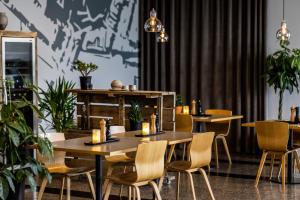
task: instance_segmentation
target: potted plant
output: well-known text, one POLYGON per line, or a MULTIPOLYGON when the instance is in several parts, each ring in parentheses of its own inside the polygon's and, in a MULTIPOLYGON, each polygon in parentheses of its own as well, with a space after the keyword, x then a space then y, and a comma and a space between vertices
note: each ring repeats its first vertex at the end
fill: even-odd
POLYGON ((38 137, 28 125, 27 125, 25 117, 22 112, 22 109, 29 108, 38 116, 42 118, 42 113, 30 102, 25 99, 23 100, 2 105, 0 112, 1 117, 0 122, 0 153, 5 159, 0 162, 0 199, 4 200, 7 199, 24 199, 25 180, 34 190, 36 184, 35 179, 36 176, 47 177, 51 177, 45 167, 37 160, 32 155, 32 148, 36 148, 39 153, 45 156, 49 156, 52 155, 52 146, 49 140, 38 137))
POLYGON ((89 76, 90 73, 96 70, 97 70, 98 66, 92 63, 85 63, 79 60, 78 60, 74 61, 74 62, 71 70, 73 71, 74 70, 80 72, 81 76, 80 77, 80 83, 81 89, 91 89, 92 87, 91 80, 91 76, 89 76))
POLYGON ((295 88, 298 93, 299 89, 300 65, 300 49, 288 49, 288 43, 280 41, 281 49, 272 54, 267 57, 266 64, 266 70, 265 75, 266 73, 267 82, 269 85, 274 87, 275 93, 279 90, 279 98, 278 115, 278 119, 281 120, 282 118, 282 113, 283 95, 285 90, 288 90, 291 95, 295 88))
POLYGON ((177 94, 176 97, 176 114, 178 114, 182 113, 183 107, 183 100, 181 95, 179 94, 177 94))
POLYGON ((47 90, 40 88, 40 103, 39 105, 41 110, 45 116, 45 120, 50 124, 51 128, 56 130, 56 132, 62 132, 66 129, 73 128, 73 119, 75 110, 76 102, 75 104, 76 97, 67 91, 74 88, 75 83, 71 82, 59 77, 56 81, 51 83, 46 80, 47 90))
POLYGON ((133 101, 130 104, 131 106, 128 113, 128 116, 130 124, 130 130, 132 131, 137 130, 141 130, 142 126, 141 128, 142 120, 142 116, 140 106, 137 102, 133 101))

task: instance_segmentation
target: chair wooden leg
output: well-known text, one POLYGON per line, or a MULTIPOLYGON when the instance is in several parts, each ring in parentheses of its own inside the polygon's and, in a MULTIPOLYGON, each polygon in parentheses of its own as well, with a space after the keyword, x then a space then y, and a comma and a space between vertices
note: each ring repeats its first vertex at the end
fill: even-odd
POLYGON ((150 184, 152 187, 155 193, 156 197, 157 200, 162 200, 159 189, 158 190, 157 184, 153 181, 151 181, 150 184))
POLYGON ((270 173, 269 180, 273 179, 272 178, 273 170, 274 166, 275 154, 272 154, 271 156, 270 169, 270 173))
POLYGON ((213 200, 215 200, 211 187, 207 176, 205 171, 201 168, 199 170, 202 175, 203 176, 209 191, 210 195, 212 199, 213 200))
POLYGON ((186 143, 184 143, 183 146, 183 151, 182 160, 185 160, 186 148, 186 143))
POLYGON ((171 145, 170 149, 169 150, 168 158, 167 159, 167 163, 171 163, 170 162, 172 158, 173 152, 174 154, 175 145, 171 145))
POLYGON ((88 171, 86 174, 88 181, 90 190, 92 194, 93 200, 95 200, 96 199, 95 190, 91 176, 91 175, 88 171))
POLYGON ((71 198, 71 180, 69 176, 66 177, 67 181, 67 200, 70 200, 71 198))
POLYGON ((110 195, 111 190, 113 183, 110 181, 109 180, 105 193, 104 200, 108 200, 110 195))
POLYGON ((179 195, 180 191, 180 172, 178 172, 177 175, 177 183, 176 196, 176 200, 179 200, 180 193, 179 195))
POLYGON ((293 152, 294 158, 296 162, 295 162, 298 170, 300 173, 300 163, 299 156, 297 151, 295 151, 293 152))
MULTIPOLYGON (((134 187, 134 191, 136 191, 137 196, 137 200, 141 200, 141 197, 139 187, 135 186, 134 187)), ((135 192, 134 193, 135 195, 135 192)), ((135 200, 135 197, 134 198, 135 200)))
POLYGON ((285 192, 285 158, 286 154, 283 154, 281 159, 282 165, 281 169, 282 183, 282 192, 285 192))
POLYGON ((65 177, 63 177, 62 180, 60 194, 60 200, 62 200, 63 199, 64 189, 65 177))
POLYGON ((132 194, 132 190, 131 186, 128 186, 128 200, 131 200, 131 194, 132 196, 131 192, 132 194))
POLYGON ((216 168, 219 168, 218 157, 218 149, 217 142, 217 138, 214 139, 214 144, 215 156, 215 160, 216 168))
POLYGON ((255 185, 257 188, 259 180, 263 169, 266 158, 268 153, 264 151, 261 158, 259 168, 257 174, 255 185))
MULTIPOLYGON (((102 187, 103 194, 104 196, 104 192, 105 192, 109 182, 109 179, 107 177, 111 175, 113 170, 112 166, 110 165, 109 164, 107 171, 105 180, 102 187)), ((98 187, 97 185, 96 187, 98 187)))
POLYGON ((47 184, 48 180, 47 178, 44 178, 42 181, 39 192, 38 196, 38 200, 42 200, 42 198, 45 188, 47 184))
POLYGON ((189 177, 192 190, 193 198, 193 200, 196 200, 195 190, 193 180, 192 174, 189 172, 187 172, 187 173, 189 177))
POLYGON ((232 162, 230 154, 228 147, 227 142, 225 137, 222 137, 223 144, 228 158, 229 164, 232 164, 232 162))
MULTIPOLYGON (((123 189, 123 185, 121 185, 120 188, 119 197, 122 198, 123 189)), ((124 173, 126 173, 127 166, 124 166, 123 174, 124 173)))
POLYGON ((159 180, 159 184, 158 185, 159 191, 161 191, 163 184, 164 179, 166 174, 166 170, 165 170, 162 176, 159 180))

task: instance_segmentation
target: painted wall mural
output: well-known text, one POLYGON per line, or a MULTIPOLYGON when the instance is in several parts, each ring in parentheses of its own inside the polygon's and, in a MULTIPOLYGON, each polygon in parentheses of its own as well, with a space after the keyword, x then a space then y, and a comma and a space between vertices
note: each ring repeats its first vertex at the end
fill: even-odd
MULTIPOLYGON (((19 23, 20 29, 25 30, 34 31, 38 33, 39 43, 43 52, 38 55, 42 62, 49 68, 54 69, 62 73, 68 72, 72 64, 75 59, 93 60, 100 63, 109 63, 114 66, 114 62, 108 62, 103 60, 112 60, 121 58, 121 64, 123 69, 138 67, 138 7, 137 0, 36 0, 0 0, 4 7, 20 21, 15 21, 15 23, 19 23)), ((131 79, 136 78, 137 72, 131 79)), ((8 24, 13 23, 10 19, 8 24)))

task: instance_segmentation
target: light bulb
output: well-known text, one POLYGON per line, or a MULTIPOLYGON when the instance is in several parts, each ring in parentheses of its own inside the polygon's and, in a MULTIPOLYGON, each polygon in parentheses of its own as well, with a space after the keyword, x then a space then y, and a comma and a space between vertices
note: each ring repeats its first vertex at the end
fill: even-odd
POLYGON ((282 21, 281 23, 281 27, 276 33, 276 37, 278 40, 282 40, 287 41, 289 40, 291 35, 288 29, 287 30, 287 25, 285 21, 282 21))
POLYGON ((168 36, 166 32, 165 33, 165 29, 163 25, 162 28, 160 32, 158 37, 157 38, 157 42, 162 42, 163 43, 168 41, 168 36))
POLYGON ((155 9, 154 11, 154 7, 150 12, 150 18, 146 20, 145 25, 144 23, 144 28, 146 32, 160 32, 161 30, 162 25, 159 19, 157 19, 156 14, 157 16, 155 9))

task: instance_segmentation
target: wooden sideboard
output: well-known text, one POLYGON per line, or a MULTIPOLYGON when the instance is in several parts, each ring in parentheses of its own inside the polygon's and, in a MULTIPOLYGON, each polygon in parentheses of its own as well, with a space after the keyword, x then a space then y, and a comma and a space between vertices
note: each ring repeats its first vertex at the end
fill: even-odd
POLYGON ((157 106, 160 122, 160 127, 164 130, 175 130, 175 104, 176 94, 175 92, 153 91, 139 91, 106 90, 98 89, 87 90, 73 89, 71 90, 67 90, 77 96, 77 119, 78 127, 84 130, 90 130, 94 128, 99 128, 99 119, 110 119, 113 125, 122 125, 126 127, 126 130, 129 130, 129 121, 127 116, 131 101, 137 101, 141 106, 142 115, 144 119, 150 121, 151 114, 155 112, 154 106, 157 106))

